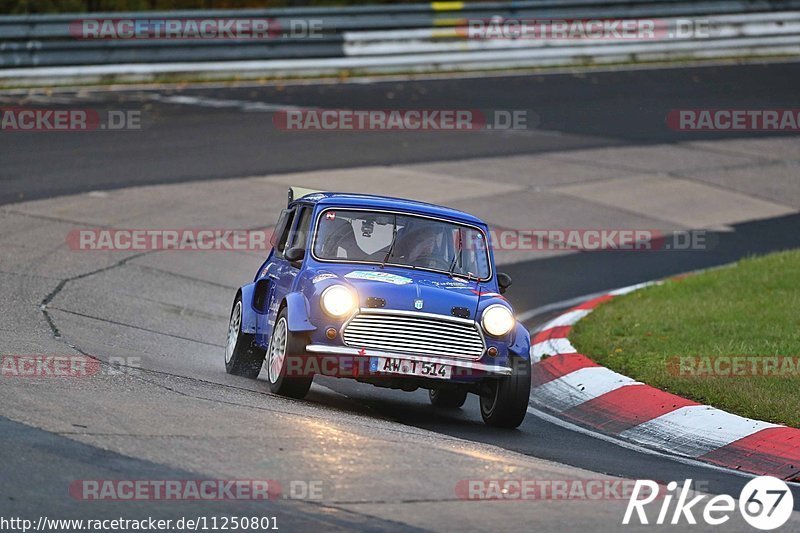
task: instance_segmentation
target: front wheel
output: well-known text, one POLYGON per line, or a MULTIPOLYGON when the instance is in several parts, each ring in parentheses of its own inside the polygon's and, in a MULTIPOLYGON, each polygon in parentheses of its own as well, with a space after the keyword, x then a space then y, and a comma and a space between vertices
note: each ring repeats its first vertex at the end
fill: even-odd
POLYGON ((304 371, 304 356, 307 343, 304 335, 290 331, 288 327, 287 312, 285 307, 279 313, 274 326, 268 350, 268 379, 271 392, 284 396, 300 399, 304 398, 308 392, 313 380, 313 376, 304 371))
POLYGON ((255 344, 255 335, 242 332, 243 303, 240 295, 236 296, 231 314, 225 353, 225 363, 226 371, 230 374, 256 379, 259 374, 265 358, 265 351, 255 344))
POLYGON ((512 375, 494 380, 489 384, 488 391, 481 395, 480 402, 481 415, 485 423, 490 426, 506 428, 517 428, 522 422, 526 414, 529 400, 531 385, 531 366, 530 361, 522 358, 515 357, 511 359, 512 369, 512 375))

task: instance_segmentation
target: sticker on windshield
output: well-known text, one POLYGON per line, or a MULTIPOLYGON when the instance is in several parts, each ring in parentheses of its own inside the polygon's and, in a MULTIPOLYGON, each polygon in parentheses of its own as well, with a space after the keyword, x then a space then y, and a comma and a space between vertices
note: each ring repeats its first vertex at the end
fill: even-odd
POLYGON ((345 275, 344 278, 384 282, 396 285, 404 285, 412 283, 412 279, 405 277, 385 272, 365 271, 354 271, 345 275))
POLYGON ((335 211, 330 211, 326 212, 326 219, 331 221, 335 220, 336 216, 336 215, 335 211))

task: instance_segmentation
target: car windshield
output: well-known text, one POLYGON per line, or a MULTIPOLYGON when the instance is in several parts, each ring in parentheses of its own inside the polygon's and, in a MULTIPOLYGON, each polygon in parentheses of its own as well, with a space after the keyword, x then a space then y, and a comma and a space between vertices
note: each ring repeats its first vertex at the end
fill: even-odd
POLYGON ((447 221, 430 219, 412 215, 354 210, 327 209, 319 215, 313 247, 314 255, 317 259, 341 262, 364 262, 433 270, 487 280, 490 274, 489 260, 485 235, 476 228, 447 221))

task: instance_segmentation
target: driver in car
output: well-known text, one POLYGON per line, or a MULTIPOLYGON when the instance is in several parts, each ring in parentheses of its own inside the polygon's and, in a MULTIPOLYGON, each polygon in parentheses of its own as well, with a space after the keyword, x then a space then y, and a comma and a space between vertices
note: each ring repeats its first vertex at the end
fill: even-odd
POLYGON ((442 268, 448 262, 447 257, 447 252, 443 249, 443 245, 446 241, 446 237, 443 231, 447 231, 445 225, 435 223, 431 224, 426 224, 407 235, 404 239, 409 249, 405 255, 407 263, 418 266, 432 268, 442 268))

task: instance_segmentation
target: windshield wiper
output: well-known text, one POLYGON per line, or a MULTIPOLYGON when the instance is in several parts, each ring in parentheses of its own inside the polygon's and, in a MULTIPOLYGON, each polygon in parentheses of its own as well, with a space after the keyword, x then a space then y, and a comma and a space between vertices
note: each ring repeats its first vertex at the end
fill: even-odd
POLYGON ((462 262, 463 242, 462 229, 458 227, 458 251, 454 255, 449 268, 448 273, 451 277, 454 277, 454 271, 457 264, 462 262))
POLYGON ((393 229, 392 240, 390 244, 389 248, 380 266, 382 270, 390 257, 393 251, 396 242, 397 232, 397 217, 395 213, 393 221, 393 229))

